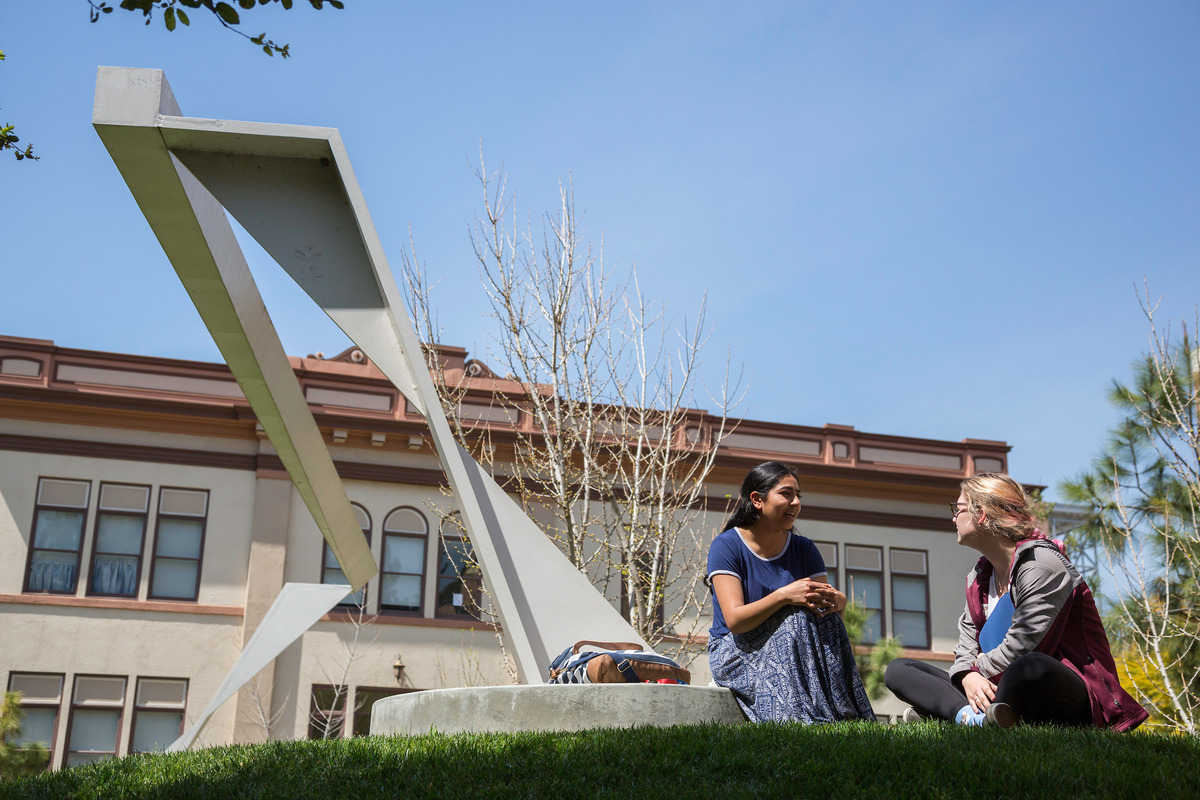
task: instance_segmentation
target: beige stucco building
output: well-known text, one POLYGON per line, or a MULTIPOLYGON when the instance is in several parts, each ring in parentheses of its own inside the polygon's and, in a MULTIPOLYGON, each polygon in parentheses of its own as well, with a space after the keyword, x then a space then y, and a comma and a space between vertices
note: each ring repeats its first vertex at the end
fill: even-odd
MULTIPOLYGON (((0 684, 25 693, 26 736, 50 743, 53 768, 168 745, 206 705, 285 582, 340 582, 314 523, 225 365, 61 348, 51 342, 0 336, 0 547, 0 684)), ((422 420, 359 350, 333 358, 292 358, 292 364, 382 571, 365 588, 366 625, 358 627, 353 604, 329 613, 214 716, 199 741, 212 744, 319 735, 365 733, 371 701, 394 692, 510 682, 492 626, 472 617, 462 599, 477 589, 451 567, 464 545, 451 534, 442 538, 432 504, 443 504, 442 476, 422 420)), ((972 552, 956 546, 946 504, 957 496, 959 480, 976 471, 1006 469, 1008 448, 1003 442, 928 440, 864 433, 842 425, 811 427, 744 420, 720 447, 700 528, 711 539, 748 468, 768 458, 794 464, 804 478, 800 531, 821 546, 833 582, 867 601, 874 635, 898 635, 912 657, 948 662, 972 552)), ((515 427, 530 423, 476 391, 463 402, 463 413, 491 431, 501 462, 515 427)), ((450 378, 474 372, 464 349, 442 348, 450 378)), ((690 663, 695 682, 709 682, 702 656, 690 663)), ((900 712, 894 698, 876 703, 884 716, 900 712)))

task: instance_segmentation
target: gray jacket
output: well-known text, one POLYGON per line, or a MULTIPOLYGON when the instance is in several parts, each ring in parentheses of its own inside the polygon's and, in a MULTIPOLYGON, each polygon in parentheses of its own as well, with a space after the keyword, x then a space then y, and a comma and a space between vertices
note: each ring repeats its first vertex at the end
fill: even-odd
MULTIPOLYGON (((983 653, 977 641, 979 632, 968 604, 959 620, 959 638, 955 650, 955 661, 949 673, 957 685, 963 675, 974 668, 987 678, 996 680, 1017 657, 1034 651, 1042 641, 1075 588, 1083 582, 1077 570, 1051 546, 1037 546, 1037 540, 1027 540, 1016 549, 1012 565, 1022 564, 1015 576, 1010 573, 1010 588, 1015 609, 1008 633, 1000 645, 990 652, 983 653)), ((991 569, 986 570, 986 578, 980 574, 985 558, 981 560, 967 577, 968 589, 980 579, 989 580, 991 569)))

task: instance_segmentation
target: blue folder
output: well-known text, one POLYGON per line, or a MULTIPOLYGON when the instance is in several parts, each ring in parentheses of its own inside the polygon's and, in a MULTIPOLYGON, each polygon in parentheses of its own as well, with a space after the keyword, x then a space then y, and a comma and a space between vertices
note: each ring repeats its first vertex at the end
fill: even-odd
POLYGON ((982 652, 990 652, 1000 645, 1006 636, 1012 621, 1014 609, 1010 591, 999 598, 980 632, 978 639, 982 652))

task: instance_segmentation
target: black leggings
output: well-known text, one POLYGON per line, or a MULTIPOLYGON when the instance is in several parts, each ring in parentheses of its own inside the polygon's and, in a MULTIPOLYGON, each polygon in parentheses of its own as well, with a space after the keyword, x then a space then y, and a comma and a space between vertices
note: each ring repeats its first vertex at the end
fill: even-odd
MULTIPOLYGON (((1009 704, 1024 721, 1068 725, 1092 725, 1091 703, 1083 680, 1069 668, 1050 656, 1035 652, 1016 658, 1003 674, 997 688, 995 701, 1009 704)), ((885 684, 898 697, 911 705, 922 716, 951 720, 968 702, 964 693, 952 683, 949 674, 943 670, 920 661, 901 658, 890 662, 885 674, 885 684)))

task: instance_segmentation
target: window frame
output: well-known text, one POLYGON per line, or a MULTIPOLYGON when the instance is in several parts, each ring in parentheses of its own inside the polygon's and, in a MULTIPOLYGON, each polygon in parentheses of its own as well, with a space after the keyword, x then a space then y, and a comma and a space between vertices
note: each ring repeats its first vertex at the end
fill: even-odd
MULTIPOLYGON (((65 768, 75 766, 68 763, 72 754, 103 754, 115 759, 120 756, 122 737, 125 721, 125 708, 128 697, 129 676, 121 675, 76 673, 73 681, 68 722, 61 766, 65 768), (76 713, 80 710, 98 709, 117 712, 117 722, 113 750, 72 750, 72 738, 75 731, 76 713), (79 683, 80 678, 93 678, 118 679, 122 681, 122 696, 119 703, 82 705, 78 699, 79 683)), ((84 763, 96 763, 94 760, 84 763)))
MULTIPOLYGON (((190 688, 190 678, 159 676, 137 676, 135 681, 128 747, 128 754, 162 752, 154 750, 135 750, 134 746, 137 735, 137 727, 140 713, 178 712, 180 717, 179 731, 175 738, 181 736, 185 730, 186 722, 187 699, 190 688), (160 706, 143 704, 139 702, 143 681, 171 681, 183 683, 183 699, 178 707, 174 706, 160 706)), ((165 746, 169 746, 172 742, 168 742, 165 746)))
MULTIPOLYGON (((368 588, 365 583, 357 592, 349 594, 336 604, 335 608, 357 608, 361 605, 365 609, 369 601, 368 588), (361 601, 352 599, 353 595, 361 593, 361 601)), ((341 582, 328 579, 328 572, 332 570, 341 574, 344 581, 345 577, 340 567, 329 567, 327 563, 332 553, 327 540, 323 540, 320 568, 320 583, 325 584, 341 582)), ((352 508, 361 511, 368 525, 364 528, 360 527, 365 537, 369 548, 371 543, 373 522, 369 512, 361 503, 350 501, 352 508)))
POLYGON ((324 715, 328 712, 317 707, 317 692, 325 690, 333 693, 339 688, 332 684, 314 684, 310 685, 310 701, 306 729, 306 739, 311 741, 316 740, 330 740, 347 738, 346 711, 349 699, 352 693, 350 685, 343 685, 341 694, 335 697, 334 708, 329 711, 327 719, 333 724, 337 725, 337 731, 335 735, 317 737, 313 735, 318 723, 318 714, 324 715))
POLYGON ((825 563, 827 578, 832 574, 832 579, 829 579, 829 583, 835 588, 841 591, 843 586, 840 574, 840 562, 837 542, 824 540, 813 540, 814 547, 816 547, 822 558, 825 563), (822 545, 828 546, 833 549, 834 559, 834 563, 831 570, 829 562, 825 558, 825 554, 819 550, 822 545))
MULTIPOLYGON (((121 482, 101 481, 97 497, 96 507, 92 522, 91 551, 89 559, 88 581, 85 592, 86 596, 124 598, 137 598, 140 593, 140 588, 146 549, 146 542, 151 501, 153 494, 153 486, 148 484, 140 484, 121 482), (100 592, 93 589, 96 572, 96 555, 111 555, 98 551, 102 517, 107 516, 141 516, 142 526, 138 547, 136 573, 133 592, 128 594, 100 592), (146 489, 146 507, 140 514, 126 510, 105 510, 101 508, 104 490, 108 486, 116 486, 146 489)), ((127 556, 130 554, 110 554, 127 556)))
POLYGON ((853 578, 858 575, 865 577, 873 577, 878 579, 880 598, 880 608, 865 607, 867 611, 878 611, 879 629, 877 637, 873 639, 866 639, 867 632, 864 625, 862 644, 873 644, 888 637, 888 628, 887 621, 889 605, 886 593, 884 547, 879 545, 864 545, 845 543, 844 550, 851 547, 876 551, 879 556, 879 569, 875 571, 861 568, 852 568, 849 563, 850 559, 848 553, 844 555, 845 567, 846 595, 852 601, 856 598, 853 589, 853 578))
POLYGON ((34 501, 34 511, 29 532, 29 541, 22 592, 32 594, 48 594, 72 596, 78 593, 82 568, 82 555, 86 542, 88 517, 91 509, 93 481, 89 479, 83 479, 49 476, 38 476, 34 501), (73 584, 69 590, 37 589, 30 589, 35 553, 42 551, 58 553, 67 553, 72 551, 49 548, 40 548, 36 546, 38 519, 42 511, 55 511, 57 510, 70 510, 81 514, 78 546, 75 552, 75 566, 73 584), (85 503, 82 507, 45 504, 41 502, 42 486, 45 481, 59 481, 69 483, 86 484, 87 488, 85 503))
POLYGON ((429 543, 430 531, 428 518, 418 509, 410 505, 401 505, 392 509, 385 515, 381 528, 381 540, 379 583, 379 613, 400 616, 424 617, 426 609, 426 593, 429 555, 429 543), (407 572, 395 572, 386 570, 388 542, 393 538, 404 538, 420 540, 423 546, 419 573, 407 572), (389 606, 384 601, 385 595, 384 582, 390 575, 407 576, 418 576, 420 580, 418 609, 413 610, 396 606, 389 606), (426 530, 422 533, 401 530, 391 531, 387 530, 387 522, 396 511, 407 510, 416 514, 422 521, 426 530))
POLYGON ((444 619, 459 619, 464 618, 480 621, 483 614, 483 602, 482 571, 478 576, 464 577, 456 569, 452 575, 442 573, 443 558, 446 553, 446 539, 465 544, 471 551, 473 558, 473 546, 460 527, 461 523, 453 521, 458 516, 456 512, 443 519, 439 529, 436 567, 437 571, 434 606, 434 617, 444 619), (443 580, 458 581, 463 590, 464 595, 470 594, 470 602, 475 610, 473 614, 466 602, 461 605, 462 612, 446 613, 442 612, 438 599, 441 593, 443 580))
POLYGON ((890 588, 892 601, 891 608, 893 619, 893 631, 896 627, 894 617, 897 611, 908 614, 922 613, 925 619, 925 646, 902 643, 907 648, 923 650, 932 650, 931 604, 929 570, 929 555, 927 550, 912 548, 889 548, 890 588), (925 596, 925 610, 922 612, 910 609, 897 608, 895 602, 895 584, 897 576, 901 578, 920 578, 924 584, 925 596), (897 552, 908 553, 918 553, 922 555, 925 565, 924 573, 914 573, 896 569, 891 555, 897 552))
POLYGON ((194 603, 198 601, 204 558, 208 519, 211 508, 211 491, 207 489, 163 485, 158 487, 158 501, 155 505, 154 539, 152 545, 150 558, 151 562, 147 590, 147 599, 185 603, 194 603), (161 527, 163 519, 183 521, 200 521, 200 541, 198 547, 198 556, 194 559, 165 556, 161 558, 176 561, 196 561, 196 575, 191 598, 175 596, 157 595, 154 592, 155 585, 154 581, 160 558, 158 551, 161 540, 161 527), (205 494, 204 515, 200 516, 161 511, 164 490, 184 491, 205 494))
POLYGON ((31 672, 14 670, 9 673, 7 691, 21 691, 13 688, 14 678, 21 676, 30 676, 42 678, 59 678, 59 693, 57 702, 52 703, 47 701, 28 700, 23 695, 20 701, 21 709, 52 709, 54 713, 54 720, 52 725, 50 741, 46 743, 48 757, 45 770, 49 771, 53 766, 57 752, 55 747, 58 737, 60 722, 62 718, 62 706, 65 693, 65 673, 57 672, 31 672))
POLYGON ((362 706, 366 699, 361 696, 365 693, 383 695, 375 701, 398 695, 412 693, 420 690, 415 688, 403 687, 354 686, 350 695, 355 699, 352 705, 351 724, 348 738, 360 737, 370 735, 369 729, 371 708, 362 706), (366 730, 360 729, 360 723, 365 716, 366 730))

